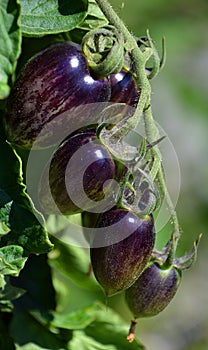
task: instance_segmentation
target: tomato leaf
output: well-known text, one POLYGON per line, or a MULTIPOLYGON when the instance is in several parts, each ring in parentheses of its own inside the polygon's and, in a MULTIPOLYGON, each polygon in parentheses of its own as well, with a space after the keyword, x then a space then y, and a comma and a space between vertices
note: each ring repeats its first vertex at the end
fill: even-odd
POLYGON ((12 202, 12 201, 8 203, 7 202, 10 199, 6 194, 4 191, 2 191, 0 189, 0 236, 6 234, 10 231, 9 224, 9 216, 11 208, 12 202), (1 202, 4 203, 6 202, 6 204, 2 207, 1 206, 1 202), (4 193, 3 197, 2 195, 1 197, 2 192, 4 193))
POLYGON ((4 99, 9 96, 10 88, 9 83, 9 79, 13 74, 16 68, 17 60, 20 54, 21 50, 21 31, 19 26, 18 21, 20 14, 20 7, 15 0, 1 0, 0 5, 0 59, 0 100, 4 99))
POLYGON ((12 286, 8 277, 5 277, 5 283, 4 288, 1 288, 0 293, 0 304, 3 301, 7 301, 16 299, 23 295, 25 292, 25 290, 21 288, 15 287, 13 285, 12 286))
POLYGON ((106 311, 106 306, 99 303, 100 309, 97 314, 96 321, 91 323, 85 330, 86 335, 90 341, 95 341, 103 346, 97 349, 110 350, 144 350, 143 346, 138 339, 133 342, 134 343, 129 344, 126 338, 129 330, 129 325, 124 322, 120 316, 113 310, 109 308, 106 311))
POLYGON ((3 132, 0 138, 0 175, 1 201, 3 204, 9 200, 12 202, 9 214, 9 221, 5 222, 7 231, 7 227, 11 228, 13 243, 22 245, 24 247, 30 252, 37 253, 44 253, 49 251, 54 247, 49 240, 48 234, 45 229, 44 224, 44 220, 41 214, 35 209, 32 201, 26 192, 26 187, 23 181, 22 166, 22 162, 20 158, 11 146, 5 141, 3 132))
POLYGON ((22 268, 23 268, 27 258, 23 257, 23 255, 24 251, 22 247, 15 245, 10 245, 0 248, 0 273, 6 275, 10 275, 17 276, 22 268))
POLYGON ((16 312, 14 313, 10 328, 10 333, 14 340, 16 346, 15 349, 28 350, 36 349, 53 350, 62 350, 67 349, 65 345, 66 341, 62 340, 59 334, 56 334, 50 331, 47 326, 45 327, 40 323, 26 310, 16 310, 16 312))
POLYGON ((98 310, 98 307, 95 303, 94 305, 78 310, 66 313, 61 313, 55 312, 51 314, 53 318, 51 322, 51 325, 58 328, 70 329, 72 330, 79 329, 83 329, 85 328, 94 321, 95 321, 98 310))
POLYGON ((73 350, 79 349, 86 350, 116 350, 119 348, 115 346, 110 344, 102 344, 96 340, 95 341, 94 337, 89 337, 85 332, 78 330, 73 332, 73 338, 71 342, 70 343, 70 349, 73 350))
POLYGON ((88 31, 92 29, 100 27, 105 25, 108 24, 108 21, 101 10, 100 9, 95 0, 89 0, 88 14, 87 15, 83 22, 79 26, 78 24, 78 28, 88 31))
POLYGON ((64 243, 54 237, 51 238, 55 248, 53 252, 49 256, 52 258, 49 260, 50 266, 58 270, 62 273, 67 277, 72 280, 74 284, 84 289, 95 291, 99 291, 100 288, 95 280, 93 276, 88 277, 88 273, 90 264, 90 260, 85 249, 79 247, 64 243))
POLYGON ((48 347, 47 349, 44 347, 38 345, 32 342, 30 342, 21 346, 16 343, 15 346, 15 350, 48 350, 48 347))
POLYGON ((10 225, 12 232, 11 234, 14 239, 31 253, 40 254, 49 252, 53 248, 53 244, 49 240, 48 234, 43 225, 41 224, 33 213, 33 212, 25 208, 17 203, 13 203, 10 214, 10 225))
POLYGON ((20 2, 22 7, 21 22, 21 26, 23 34, 31 36, 38 36, 48 34, 52 34, 69 31, 73 29, 81 23, 84 19, 87 13, 88 4, 88 0, 73 0, 67 1, 63 0, 43 1, 41 2, 37 0, 21 0, 20 2))
POLYGON ((48 312, 48 310, 52 310, 56 308, 55 291, 52 283, 51 270, 48 265, 46 253, 38 256, 31 254, 28 258, 24 268, 18 278, 11 278, 12 285, 18 288, 24 289, 26 292, 22 297, 14 302, 14 306, 18 309, 31 310, 40 310, 41 313, 48 312))
POLYGON ((113 310, 109 308, 106 311, 106 306, 97 302, 95 304, 81 310, 63 315, 54 314, 55 318, 51 321, 53 326, 57 326, 62 328, 70 328, 74 330, 72 338, 68 345, 68 349, 73 350, 79 349, 86 350, 129 350, 144 350, 143 346, 137 339, 130 345, 126 339, 128 332, 128 326, 113 310))

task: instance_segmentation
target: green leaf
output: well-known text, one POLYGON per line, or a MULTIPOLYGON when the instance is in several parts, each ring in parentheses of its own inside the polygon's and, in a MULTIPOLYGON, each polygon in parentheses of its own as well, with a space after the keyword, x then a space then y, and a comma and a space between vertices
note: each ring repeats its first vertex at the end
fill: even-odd
POLYGON ((23 255, 24 251, 22 247, 13 245, 11 245, 0 248, 0 272, 5 275, 10 275, 17 276, 22 268, 23 268, 27 258, 23 257, 23 255))
MULTIPOLYGON (((35 345, 37 344, 30 342, 24 345, 20 346, 17 344, 15 344, 15 350, 47 350, 49 349, 44 347, 44 348, 41 346, 35 345)), ((62 350, 61 348, 60 350, 62 350)))
POLYGON ((90 306, 80 310, 75 311, 68 313, 60 313, 56 312, 52 313, 53 318, 51 322, 51 325, 58 328, 73 329, 83 329, 85 328, 96 319, 97 311, 98 311, 98 307, 95 303, 95 305, 90 306))
POLYGON ((0 274, 0 289, 3 290, 4 289, 6 284, 5 277, 3 274, 0 274))
POLYGON ((25 290, 21 288, 15 287, 12 285, 11 284, 9 279, 7 278, 9 277, 5 277, 5 285, 3 289, 1 290, 0 291, 0 301, 1 303, 3 299, 4 300, 8 301, 16 299, 23 295, 25 292, 25 290))
POLYGON ((44 253, 50 251, 53 247, 48 237, 48 234, 45 229, 44 224, 44 220, 41 214, 35 209, 32 201, 26 192, 26 187, 23 181, 22 166, 22 162, 16 151, 11 146, 11 145, 4 140, 4 134, 0 139, 0 181, 1 195, 3 192, 2 202, 9 200, 7 199, 13 200, 9 216, 9 226, 12 231, 13 244, 17 243, 22 245, 29 251, 35 253, 44 253))
POLYGON ((39 254, 46 253, 52 250, 53 246, 48 237, 48 233, 44 230, 44 228, 39 225, 34 225, 31 227, 26 227, 22 233, 23 234, 19 236, 18 242, 26 248, 30 252, 35 254, 39 254))
POLYGON ((85 19, 78 27, 79 28, 88 31, 92 29, 100 27, 105 25, 108 24, 108 21, 101 10, 100 9, 95 0, 89 0, 89 4, 87 17, 85 19))
POLYGON ((15 0, 1 0, 0 5, 0 59, 0 100, 5 98, 9 96, 10 89, 8 81, 10 77, 14 73, 16 66, 17 60, 20 54, 21 50, 21 31, 18 22, 19 17, 20 13, 20 7, 15 0))
POLYGON ((19 202, 27 208, 31 209, 31 202, 28 195, 26 193, 26 187, 23 182, 22 163, 21 159, 9 144, 5 140, 2 135, 0 138, 0 160, 1 158, 0 167, 0 187, 10 198, 19 202))
POLYGON ((56 306, 55 295, 55 291, 52 282, 51 274, 51 270, 47 262, 47 258, 46 253, 38 256, 31 254, 28 258, 24 268, 18 278, 11 278, 12 285, 18 288, 24 289, 26 292, 21 298, 15 301, 15 305, 18 309, 33 310, 40 310, 41 313, 46 313, 50 310, 54 310, 56 306))
POLYGON ((30 252, 37 254, 46 253, 52 250, 53 246, 49 239, 48 234, 44 227, 41 224, 33 213, 27 209, 16 203, 13 203, 11 208, 10 217, 10 225, 12 232, 12 237, 20 244, 30 252))
POLYGON ((65 340, 62 340, 59 334, 52 333, 47 326, 45 327, 41 324, 30 314, 26 310, 22 311, 16 310, 13 316, 10 329, 10 333, 14 340, 17 349, 25 349, 30 350, 33 348, 28 346, 32 343, 39 347, 36 349, 55 350, 63 350, 67 349, 65 345, 66 344, 65 340))
POLYGON ((83 22, 77 26, 74 30, 70 31, 70 35, 72 40, 80 44, 82 41, 83 37, 89 30, 97 28, 105 25, 108 24, 108 21, 100 9, 95 0, 89 0, 89 4, 88 11, 87 15, 83 22))
POLYGON ((32 36, 38 36, 48 34, 52 34, 69 31, 73 29, 81 23, 84 19, 87 13, 88 4, 88 0, 72 0, 68 1, 64 0, 59 0, 44 1, 40 2, 39 0, 21 0, 20 2, 22 6, 21 23, 21 27, 24 34, 32 36))
POLYGON ((57 269, 69 278, 78 286, 82 288, 94 291, 100 290, 99 287, 93 276, 89 277, 88 275, 90 260, 85 249, 75 246, 63 243, 59 240, 54 237, 53 236, 52 241, 55 247, 54 251, 49 255, 50 259, 49 262, 52 267, 57 269))
POLYGON ((93 338, 88 336, 82 331, 74 331, 73 334, 73 338, 71 342, 70 343, 70 350, 78 350, 76 349, 83 350, 115 350, 119 349, 119 348, 113 345, 103 344, 100 343, 93 338))
MULTIPOLYGON (((10 230, 6 223, 2 221, 1 220, 0 218, 0 236, 7 234, 10 230)), ((1 217, 1 213, 0 215, 1 217)))
POLYGON ((49 315, 54 318, 51 319, 50 326, 57 328, 68 330, 73 330, 72 337, 68 344, 67 349, 72 350, 99 350, 144 350, 144 348, 140 342, 136 340, 130 345, 126 339, 128 332, 128 326, 113 310, 98 302, 97 302, 92 305, 76 311, 65 313, 54 312, 49 315))
POLYGON ((86 308, 72 313, 64 314, 53 313, 54 318, 51 322, 51 326, 69 329, 73 329, 73 335, 71 340, 69 341, 67 349, 74 350, 78 349, 81 350, 144 350, 143 346, 137 339, 130 345, 126 339, 128 332, 128 326, 112 309, 108 308, 100 303, 95 303, 95 304, 86 308))
POLYGON ((2 300, 1 302, 0 300, 0 312, 4 312, 11 313, 13 309, 13 305, 11 301, 6 300, 2 300))
POLYGON ((95 0, 89 0, 88 15, 96 18, 101 20, 105 20, 105 21, 107 25, 108 21, 104 15, 100 8, 97 4, 95 0))
MULTIPOLYGON (((9 216, 11 208, 12 202, 12 201, 6 204, 1 208, 0 209, 0 236, 6 234, 10 231, 9 224, 9 216)), ((0 200, 1 202, 1 197, 0 200)))
POLYGON ((4 223, 6 222, 2 222, 0 219, 0 236, 6 234, 10 231, 9 227, 4 223))
MULTIPOLYGON (((96 348, 95 349, 129 350, 144 350, 143 345, 137 340, 130 344, 128 342, 126 339, 129 329, 129 325, 126 324, 119 315, 109 308, 108 307, 106 311, 106 306, 99 303, 100 309, 97 314, 96 321, 91 323, 85 330, 85 334, 92 339, 100 344, 104 346, 111 346, 111 348, 106 347, 96 348)), ((93 349, 95 348, 85 348, 88 349, 93 349)))

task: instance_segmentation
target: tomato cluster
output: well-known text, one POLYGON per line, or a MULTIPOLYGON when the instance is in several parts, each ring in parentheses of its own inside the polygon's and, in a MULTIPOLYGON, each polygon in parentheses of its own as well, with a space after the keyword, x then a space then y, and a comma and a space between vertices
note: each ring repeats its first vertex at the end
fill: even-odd
POLYGON ((83 227, 92 228, 91 233, 86 233, 85 237, 90 243, 91 264, 96 278, 104 290, 107 297, 126 289, 126 300, 135 317, 154 315, 162 310, 172 298, 177 288, 179 276, 175 270, 162 271, 159 263, 145 267, 150 260, 155 242, 155 232, 153 214, 139 214, 122 206, 119 201, 121 189, 125 187, 125 178, 128 168, 117 159, 114 159, 111 153, 99 139, 97 135, 97 128, 99 121, 99 115, 94 110, 94 105, 101 105, 101 112, 103 103, 122 103, 133 107, 137 106, 140 95, 140 91, 132 73, 123 69, 116 73, 102 78, 95 75, 88 66, 87 59, 82 52, 80 46, 70 42, 63 42, 52 45, 31 58, 22 70, 14 85, 8 102, 7 113, 4 123, 8 141, 20 147, 28 149, 50 147, 56 140, 56 132, 62 130, 64 136, 57 149, 53 154, 42 175, 39 191, 40 206, 43 212, 67 215, 82 213, 83 227), (66 128, 72 132, 68 134, 64 133, 66 128))
MULTIPOLYGON (((60 122, 61 116, 67 119, 67 123, 73 125, 69 129, 74 130, 79 129, 79 126, 92 124, 97 122, 98 115, 93 113, 94 106, 88 108, 90 114, 85 107, 91 104, 101 104, 105 102, 121 102, 135 106, 139 98, 139 92, 136 82, 130 72, 121 71, 108 77, 99 78, 93 75, 88 66, 87 60, 78 45, 70 42, 61 42, 50 46, 30 59, 22 70, 12 89, 8 103, 8 111, 5 122, 5 126, 7 137, 10 142, 27 149, 34 147, 34 141, 36 148, 50 146, 54 141, 53 137, 60 122), (81 106, 78 113, 72 113, 77 106, 81 106), (50 126, 51 121, 55 123, 56 127, 52 130, 50 126), (45 127, 45 133, 41 133, 45 127)), ((63 124, 64 129, 67 124, 63 124)))

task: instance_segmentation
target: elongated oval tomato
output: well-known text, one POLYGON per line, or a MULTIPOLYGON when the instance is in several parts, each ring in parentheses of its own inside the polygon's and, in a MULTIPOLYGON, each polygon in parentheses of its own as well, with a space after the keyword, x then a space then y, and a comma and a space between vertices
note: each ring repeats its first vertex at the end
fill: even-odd
MULTIPOLYGON (((65 112, 70 110, 75 107, 93 103, 108 101, 111 93, 110 84, 107 78, 103 79, 94 79, 90 73, 86 58, 80 50, 79 46, 70 42, 61 42, 48 47, 29 60, 22 70, 13 87, 8 103, 8 112, 5 121, 5 127, 8 140, 13 143, 19 146, 30 149, 39 136, 44 126, 45 130, 43 137, 38 140, 36 147, 47 147, 54 143, 53 137, 57 127, 50 128, 50 121, 57 121, 57 126, 60 121, 59 117, 65 112)), ((82 122, 86 126, 94 120, 84 121, 90 114, 85 112, 85 109, 81 109, 79 114, 73 113, 67 114, 67 124, 75 123, 75 130, 82 126, 82 122)), ((63 118, 63 130, 66 128, 63 118)))
POLYGON ((139 217, 129 211, 122 209, 113 209, 100 215, 97 221, 96 228, 94 231, 94 237, 91 249, 91 260, 94 273, 96 278, 104 290, 106 295, 110 296, 129 287, 133 284, 140 274, 149 260, 155 241, 155 234, 154 221, 152 215, 148 215, 143 217, 139 217))

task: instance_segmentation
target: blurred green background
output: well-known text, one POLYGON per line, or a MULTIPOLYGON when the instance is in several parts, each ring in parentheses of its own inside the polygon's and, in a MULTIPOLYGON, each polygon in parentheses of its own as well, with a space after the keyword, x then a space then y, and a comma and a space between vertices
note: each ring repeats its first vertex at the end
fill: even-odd
MULTIPOLYGON (((191 249, 200 232, 204 233, 198 251, 198 260, 190 270, 184 272, 180 288, 171 304, 158 316, 148 319, 142 319, 138 321, 137 332, 138 338, 143 342, 148 350, 208 350, 208 207, 208 98, 208 0, 177 0, 173 1, 161 0, 110 0, 112 5, 131 31, 138 37, 145 35, 148 28, 160 52, 161 50, 161 40, 164 35, 166 39, 167 59, 165 68, 152 82, 152 105, 155 118, 168 136, 178 157, 181 178, 173 179, 177 175, 177 164, 171 164, 170 154, 166 154, 172 174, 172 181, 169 185, 170 192, 174 195, 174 185, 181 181, 180 193, 177 203, 177 212, 183 232, 178 249, 178 255, 183 255, 191 249)), ((105 303, 104 295, 100 292, 93 292, 80 289, 63 276, 54 272, 53 278, 59 298, 59 311, 75 310, 77 308, 88 305, 97 299, 105 303)), ((117 310, 128 323, 132 317, 125 304, 122 293, 109 299, 108 305, 117 310)), ((166 243, 169 233, 167 229, 158 233, 158 242, 166 243)))
MULTIPOLYGON (((161 39, 164 35, 166 39, 167 58, 165 68, 152 82, 152 105, 155 118, 170 138, 178 157, 181 176, 181 183, 180 194, 177 204, 177 211, 183 234, 179 246, 178 254, 185 254, 191 247, 199 232, 203 233, 198 252, 198 260, 190 270, 184 272, 181 286, 172 303, 159 315, 153 318, 138 321, 137 334, 148 350, 208 350, 208 216, 208 63, 208 0, 176 0, 172 1, 162 0, 110 0, 113 6, 132 32, 138 37, 145 35, 147 27, 160 52, 161 46, 161 39)), ((122 316, 127 319, 130 315, 124 306, 122 316)), ((117 300, 117 308, 121 309, 122 297, 117 300)), ((162 231, 159 235, 165 234, 162 231)), ((113 300, 109 303, 113 305, 113 300)))

